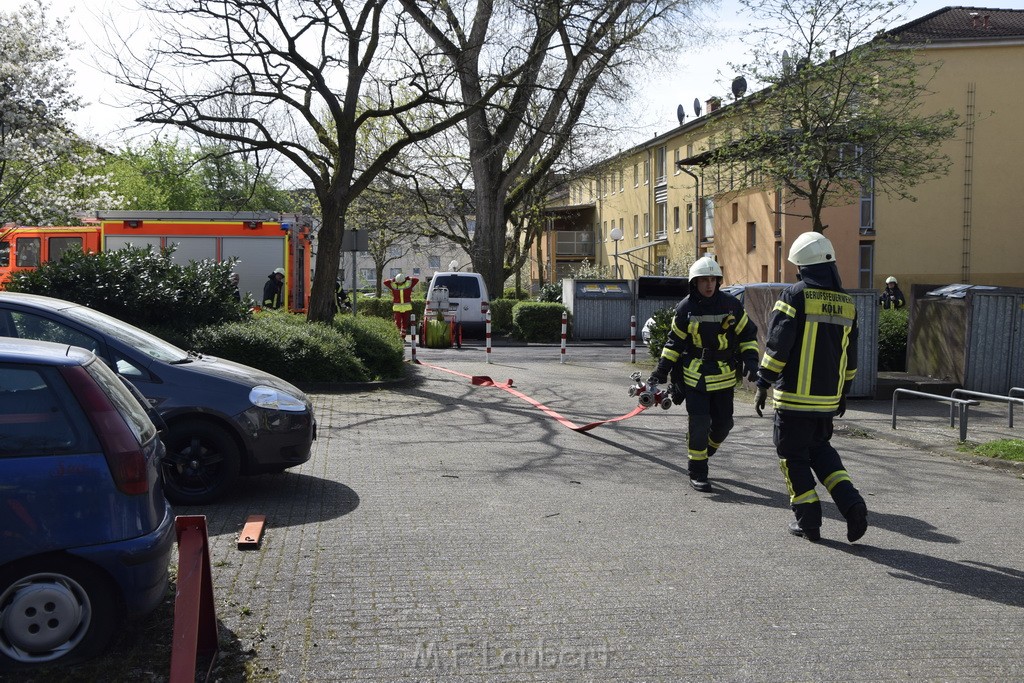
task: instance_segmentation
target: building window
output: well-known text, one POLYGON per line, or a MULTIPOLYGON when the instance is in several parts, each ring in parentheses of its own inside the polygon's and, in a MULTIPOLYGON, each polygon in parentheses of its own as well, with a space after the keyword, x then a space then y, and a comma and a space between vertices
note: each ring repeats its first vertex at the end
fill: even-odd
POLYGON ((703 214, 702 227, 703 233, 701 237, 701 241, 706 242, 710 242, 714 240, 714 197, 705 197, 703 200, 703 214))
POLYGON ((639 164, 634 163, 633 173, 634 187, 639 187, 639 164))
POLYGON ((650 159, 645 159, 644 162, 643 180, 645 185, 648 185, 650 181, 650 159))
POLYGON ((664 183, 667 175, 667 170, 666 166, 667 158, 667 149, 665 146, 657 147, 656 154, 656 182, 660 184, 664 183))
POLYGON ((668 210, 667 203, 662 202, 657 204, 656 208, 657 212, 656 219, 656 234, 659 239, 667 237, 668 225, 668 210))
POLYGON ((675 233, 679 233, 681 229, 680 220, 680 211, 678 206, 673 206, 673 227, 675 233))
POLYGON ((861 216, 860 221, 860 231, 862 234, 869 233, 873 233, 875 228, 874 223, 874 203, 873 178, 870 178, 867 184, 862 186, 860 200, 860 212, 861 216))
POLYGON ((619 222, 619 228, 620 232, 624 235, 624 218, 620 217, 619 222))
POLYGON ((633 230, 635 239, 639 238, 639 222, 638 215, 634 214, 633 219, 633 230))
POLYGON ((782 197, 782 190, 778 188, 775 192, 775 214, 774 237, 780 237, 782 233, 783 210, 782 197))
POLYGON ((650 214, 646 212, 643 215, 643 219, 644 237, 646 238, 650 236, 650 214))
POLYGON ((656 265, 657 275, 663 276, 667 275, 668 269, 668 256, 658 256, 656 259, 656 265))
MULTIPOLYGON (((597 241, 602 243, 603 239, 603 235, 608 234, 607 226, 608 226, 607 220, 603 224, 603 228, 599 227, 597 231, 597 241)), ((614 220, 613 223, 614 226, 614 220)))
POLYGON ((735 224, 738 220, 739 215, 738 206, 738 202, 733 202, 731 205, 731 222, 735 224))
POLYGON ((681 158, 680 150, 677 146, 674 150, 673 165, 674 175, 679 175, 681 172, 678 161, 679 162, 681 158))
POLYGON ((694 227, 694 207, 693 203, 686 203, 686 231, 693 231, 694 227))
POLYGON ((752 253, 756 248, 756 222, 752 221, 746 223, 746 233, 747 251, 752 253))
POLYGON ((783 266, 783 258, 782 245, 781 241, 776 241, 775 246, 775 282, 783 282, 782 270, 783 266))
POLYGON ((686 157, 690 159, 693 155, 693 147, 692 142, 691 144, 687 144, 686 149, 686 157))
POLYGON ((619 191, 622 192, 624 191, 624 172, 621 168, 618 172, 619 182, 619 191))
POLYGON ((441 266, 441 256, 428 256, 428 268, 436 270, 439 270, 441 266))
POLYGON ((862 289, 871 289, 873 281, 873 264, 874 242, 861 242, 859 246, 860 257, 859 270, 859 287, 862 289))

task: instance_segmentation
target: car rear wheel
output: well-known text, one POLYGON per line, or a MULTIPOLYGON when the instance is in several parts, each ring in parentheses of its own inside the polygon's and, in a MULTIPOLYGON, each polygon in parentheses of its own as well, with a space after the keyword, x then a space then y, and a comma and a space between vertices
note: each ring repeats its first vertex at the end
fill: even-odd
POLYGON ((14 565, 0 573, 0 671, 11 671, 47 663, 69 664, 91 658, 103 652, 111 641, 120 620, 119 600, 116 590, 105 573, 89 564, 63 556, 52 556, 14 565))
POLYGON ((220 497, 232 486, 239 474, 241 462, 239 449, 233 438, 222 429, 210 423, 198 420, 187 420, 171 426, 166 441, 167 454, 162 463, 165 494, 168 500, 174 504, 189 505, 209 503, 220 497))

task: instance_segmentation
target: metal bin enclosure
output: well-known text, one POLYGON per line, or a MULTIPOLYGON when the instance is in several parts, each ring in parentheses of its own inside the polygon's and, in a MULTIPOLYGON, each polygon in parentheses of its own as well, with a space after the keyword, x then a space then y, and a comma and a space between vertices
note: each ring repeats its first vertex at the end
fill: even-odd
POLYGON ((636 281, 636 298, 635 307, 638 333, 648 319, 652 317, 656 311, 667 308, 674 310, 677 304, 689 294, 688 278, 684 277, 664 276, 640 276, 636 281))
POLYGON ((968 390, 1005 396, 1011 387, 1024 386, 1024 289, 956 284, 936 288, 932 286, 915 286, 913 290, 908 347, 908 373, 950 380, 968 390))
POLYGON ((586 340, 628 340, 630 332, 630 319, 632 304, 632 291, 628 280, 579 280, 565 279, 563 283, 563 303, 572 315, 572 338, 577 341, 586 340))

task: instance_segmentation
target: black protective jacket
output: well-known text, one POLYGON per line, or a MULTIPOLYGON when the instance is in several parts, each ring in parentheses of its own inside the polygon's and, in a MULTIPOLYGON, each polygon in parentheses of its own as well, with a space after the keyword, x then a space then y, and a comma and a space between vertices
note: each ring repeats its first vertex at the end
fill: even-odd
POLYGON ((695 286, 691 285, 690 294, 677 305, 671 328, 654 376, 664 382, 671 372, 674 381, 685 385, 687 389, 710 392, 734 387, 742 376, 744 363, 756 368, 758 353, 756 325, 749 319, 740 301, 734 297, 719 290, 711 297, 704 297, 697 293, 695 286))
POLYGON ((905 307, 906 300, 904 295, 898 286, 891 289, 887 287, 879 297, 879 301, 883 309, 899 309, 905 307))
POLYGON ((841 398, 847 393, 857 371, 857 316, 854 299, 843 291, 835 263, 801 267, 800 272, 802 280, 784 291, 775 305, 769 325, 765 351, 759 372, 759 386, 775 385, 773 394, 776 409, 811 414, 835 414, 841 398))

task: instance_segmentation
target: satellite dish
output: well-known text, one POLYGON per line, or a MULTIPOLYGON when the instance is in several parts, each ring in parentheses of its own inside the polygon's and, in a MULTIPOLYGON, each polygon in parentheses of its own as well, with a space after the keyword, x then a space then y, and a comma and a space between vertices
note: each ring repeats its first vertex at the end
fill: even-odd
POLYGON ((685 119, 685 112, 683 107, 680 103, 677 108, 677 118, 681 126, 685 119))
POLYGON ((745 94, 747 87, 747 82, 743 76, 738 76, 732 80, 732 93, 737 98, 741 98, 745 94))
POLYGON ((791 74, 791 58, 788 52, 788 50, 784 50, 782 54, 782 65, 783 75, 787 76, 791 74))
POLYGON ((701 114, 701 106, 699 98, 695 98, 693 104, 694 111, 696 116, 699 117, 701 114))

